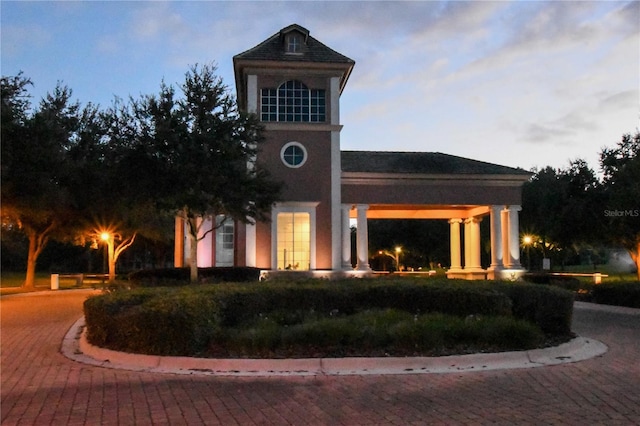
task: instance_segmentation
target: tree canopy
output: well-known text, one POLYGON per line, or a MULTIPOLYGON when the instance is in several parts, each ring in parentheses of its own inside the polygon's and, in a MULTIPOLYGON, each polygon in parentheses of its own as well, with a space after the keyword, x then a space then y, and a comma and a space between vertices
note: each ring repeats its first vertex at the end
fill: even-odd
POLYGON ((600 154, 600 163, 603 174, 603 196, 605 209, 602 213, 607 224, 607 230, 606 237, 610 242, 622 245, 629 253, 636 265, 638 281, 640 278, 640 130, 635 135, 627 134, 623 135, 621 140, 614 148, 604 148, 600 154))
POLYGON ((2 77, 2 208, 3 224, 23 230, 29 241, 25 286, 30 287, 34 286, 34 277, 37 259, 51 237, 63 236, 64 228, 72 225, 76 216, 74 186, 70 186, 72 170, 67 155, 72 146, 80 142, 83 136, 80 130, 86 123, 87 116, 82 112, 78 103, 71 102, 71 90, 66 87, 59 85, 32 110, 27 88, 32 82, 21 75, 13 77, 2 77))
POLYGON ((162 209, 182 217, 186 222, 191 245, 190 263, 192 280, 197 280, 197 242, 213 230, 218 222, 204 220, 221 215, 228 219, 247 223, 266 219, 278 197, 280 185, 271 181, 266 170, 255 161, 263 129, 256 115, 238 110, 235 100, 220 78, 215 73, 215 65, 195 66, 190 68, 178 90, 162 82, 159 95, 150 95, 132 103, 128 109, 121 111, 129 124, 123 138, 130 146, 140 164, 145 164, 149 171, 153 171, 151 187, 155 200, 162 209))

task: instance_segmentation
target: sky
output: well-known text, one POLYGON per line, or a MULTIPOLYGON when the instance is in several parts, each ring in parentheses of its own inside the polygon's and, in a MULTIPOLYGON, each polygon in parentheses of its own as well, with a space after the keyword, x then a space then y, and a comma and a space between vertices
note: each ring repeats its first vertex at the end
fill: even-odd
POLYGON ((22 71, 35 85, 29 90, 36 102, 60 82, 73 90, 73 100, 109 107, 115 99, 157 94, 162 81, 178 86, 191 65, 216 63, 219 75, 235 94, 232 57, 256 45, 294 22, 308 29, 312 37, 357 62, 341 98, 342 150, 418 151, 439 152, 529 170, 546 167, 567 168, 571 160, 584 159, 597 173, 599 153, 604 146, 614 146, 625 133, 636 133, 640 122, 640 2, 636 1, 456 1, 450 2, 428 1, 398 2, 366 1, 299 2, 147 1, 16 1, 0 1, 1 66, 2 76, 13 76, 22 71))

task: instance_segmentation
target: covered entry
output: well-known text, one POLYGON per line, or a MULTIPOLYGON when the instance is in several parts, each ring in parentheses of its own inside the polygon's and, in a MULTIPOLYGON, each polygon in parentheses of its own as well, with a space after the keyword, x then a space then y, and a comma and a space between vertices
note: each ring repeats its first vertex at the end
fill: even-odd
MULTIPOLYGON (((521 187, 529 178, 531 174, 523 170, 437 153, 375 152, 342 151, 342 185, 343 235, 349 232, 348 225, 350 219, 357 219, 357 270, 364 271, 370 270, 367 219, 447 219, 450 225, 450 268, 447 274, 450 278, 483 279, 515 279, 524 272, 519 260, 519 225, 518 216, 521 200, 521 187), (488 269, 483 269, 480 262, 480 223, 483 219, 490 221, 491 263, 488 269)), ((350 239, 343 238, 343 266, 348 264, 351 254, 350 239)))

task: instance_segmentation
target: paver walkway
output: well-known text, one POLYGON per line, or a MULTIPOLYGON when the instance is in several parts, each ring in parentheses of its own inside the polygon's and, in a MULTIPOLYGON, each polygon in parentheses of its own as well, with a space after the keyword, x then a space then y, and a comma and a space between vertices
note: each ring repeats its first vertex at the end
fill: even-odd
POLYGON ((240 377, 186 376, 109 369, 77 363, 58 353, 65 333, 82 314, 81 304, 90 291, 61 291, 1 298, 1 374, 0 405, 2 425, 54 425, 241 424, 311 425, 458 424, 525 424, 620 425, 640 424, 640 310, 606 310, 590 305, 578 304, 574 314, 574 331, 580 335, 597 339, 610 347, 604 356, 576 363, 530 369, 419 375, 276 377, 258 378, 240 377))

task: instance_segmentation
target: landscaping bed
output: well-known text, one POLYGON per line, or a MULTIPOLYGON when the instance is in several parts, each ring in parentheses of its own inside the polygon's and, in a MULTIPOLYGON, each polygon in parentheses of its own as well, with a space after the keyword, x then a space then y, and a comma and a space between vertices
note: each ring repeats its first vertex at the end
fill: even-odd
POLYGON ((117 291, 88 299, 84 305, 88 341, 95 345, 121 351, 158 355, 259 358, 264 357, 425 356, 532 349, 565 341, 571 337, 572 293, 547 286, 518 283, 395 278, 391 279, 347 279, 338 281, 310 280, 302 282, 224 283, 167 288, 145 288, 117 291))

